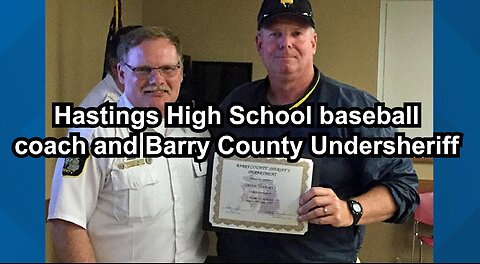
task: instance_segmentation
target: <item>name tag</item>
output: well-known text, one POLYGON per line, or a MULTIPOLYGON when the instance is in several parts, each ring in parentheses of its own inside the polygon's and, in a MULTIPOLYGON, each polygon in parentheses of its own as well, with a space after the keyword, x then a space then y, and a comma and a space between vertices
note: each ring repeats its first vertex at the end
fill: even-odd
POLYGON ((151 164, 153 162, 152 158, 137 158, 133 159, 127 160, 122 163, 121 162, 118 166, 119 169, 126 169, 130 168, 147 164, 151 164))

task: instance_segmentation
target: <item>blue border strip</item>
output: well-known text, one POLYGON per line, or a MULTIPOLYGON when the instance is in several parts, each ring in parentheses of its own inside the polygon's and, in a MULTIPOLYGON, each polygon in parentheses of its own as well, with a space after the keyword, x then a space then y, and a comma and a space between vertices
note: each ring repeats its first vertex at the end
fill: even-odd
POLYGON ((461 0, 457 1, 434 1, 434 98, 435 132, 456 131, 464 133, 464 140, 460 159, 436 159, 434 165, 435 180, 434 233, 435 240, 434 257, 435 262, 476 262, 480 261, 478 242, 480 235, 480 230, 477 225, 480 221, 480 199, 478 195, 480 180, 478 169, 474 164, 478 164, 478 155, 480 148, 478 128, 479 119, 477 115, 479 102, 480 50, 480 21, 478 12, 480 5, 480 1, 470 0, 461 0))
POLYGON ((5 262, 15 262, 20 260, 26 262, 45 262, 45 187, 45 172, 44 159, 18 159, 11 153, 11 144, 14 138, 22 136, 29 137, 44 137, 45 108, 45 1, 9 1, 2 4, 0 11, 0 34, 3 38, 0 42, 0 71, 2 83, 2 100, 3 108, 0 112, 2 123, 0 139, 0 156, 2 172, 2 189, 0 193, 0 231, 2 242, 0 261, 5 262))

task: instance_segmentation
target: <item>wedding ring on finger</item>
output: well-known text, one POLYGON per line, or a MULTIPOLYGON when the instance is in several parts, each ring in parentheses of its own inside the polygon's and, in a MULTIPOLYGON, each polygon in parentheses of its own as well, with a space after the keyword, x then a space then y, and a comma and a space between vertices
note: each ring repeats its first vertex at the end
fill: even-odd
POLYGON ((328 211, 327 207, 323 207, 323 211, 326 216, 328 213, 328 211))

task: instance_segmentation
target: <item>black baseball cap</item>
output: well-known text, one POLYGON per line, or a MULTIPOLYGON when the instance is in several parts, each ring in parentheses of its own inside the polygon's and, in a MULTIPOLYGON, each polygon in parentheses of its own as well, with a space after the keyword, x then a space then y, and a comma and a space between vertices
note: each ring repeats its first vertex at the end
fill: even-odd
POLYGON ((313 12, 309 0, 264 0, 261 7, 257 18, 258 26, 258 30, 268 21, 269 21, 273 18, 278 17, 284 15, 294 16, 302 19, 314 28, 315 28, 315 24, 313 18, 313 12))

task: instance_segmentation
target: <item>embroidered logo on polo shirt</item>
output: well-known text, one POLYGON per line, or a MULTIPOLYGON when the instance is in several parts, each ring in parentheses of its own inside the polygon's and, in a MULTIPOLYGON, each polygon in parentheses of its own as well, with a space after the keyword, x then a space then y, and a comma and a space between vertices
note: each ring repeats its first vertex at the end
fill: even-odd
POLYGON ((292 3, 293 5, 294 0, 280 0, 280 2, 285 6, 283 7, 288 8, 292 3))

